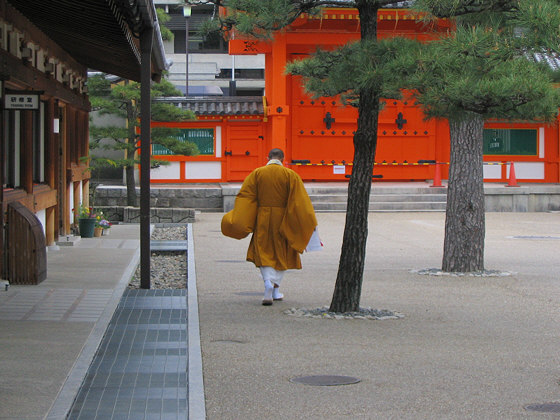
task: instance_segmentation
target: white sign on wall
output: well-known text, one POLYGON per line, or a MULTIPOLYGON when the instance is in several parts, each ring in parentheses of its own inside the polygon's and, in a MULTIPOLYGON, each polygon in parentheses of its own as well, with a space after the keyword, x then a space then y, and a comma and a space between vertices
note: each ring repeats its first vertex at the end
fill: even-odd
POLYGON ((341 165, 334 165, 333 168, 333 174, 345 174, 345 166, 341 165))
POLYGON ((5 96, 4 105, 5 109, 14 109, 35 110, 39 110, 39 94, 35 94, 19 93, 16 94, 12 93, 6 93, 5 96))

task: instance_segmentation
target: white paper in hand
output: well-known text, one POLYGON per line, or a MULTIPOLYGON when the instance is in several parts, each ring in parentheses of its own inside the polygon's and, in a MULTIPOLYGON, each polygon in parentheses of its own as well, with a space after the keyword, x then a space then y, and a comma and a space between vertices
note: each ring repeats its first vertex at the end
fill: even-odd
POLYGON ((306 248, 307 253, 308 252, 319 251, 323 249, 323 244, 320 238, 317 227, 315 228, 312 234, 309 242, 306 248))

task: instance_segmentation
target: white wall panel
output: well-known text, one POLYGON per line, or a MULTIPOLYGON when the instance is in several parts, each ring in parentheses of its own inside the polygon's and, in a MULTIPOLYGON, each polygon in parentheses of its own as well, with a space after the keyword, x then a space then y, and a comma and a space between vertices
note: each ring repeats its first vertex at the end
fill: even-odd
MULTIPOLYGON (((540 180, 544 179, 545 175, 545 170, 543 162, 514 162, 515 171, 516 179, 531 179, 540 180)), ((508 165, 507 175, 509 179, 510 165, 508 165)))
POLYGON ((161 165, 159 168, 151 169, 151 173, 150 177, 155 180, 160 179, 180 179, 180 162, 170 162, 170 165, 161 165))
POLYGON ((489 165, 485 164, 487 165, 483 165, 483 175, 484 179, 501 179, 502 177, 501 173, 502 169, 502 165, 489 165))
POLYGON ((186 172, 185 177, 188 179, 221 179, 221 162, 187 162, 185 167, 186 172))

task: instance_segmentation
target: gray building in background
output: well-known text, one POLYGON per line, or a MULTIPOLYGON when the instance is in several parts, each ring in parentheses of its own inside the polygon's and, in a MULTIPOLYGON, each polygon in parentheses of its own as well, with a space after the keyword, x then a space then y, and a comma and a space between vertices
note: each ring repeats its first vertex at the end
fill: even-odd
POLYGON ((171 18, 165 25, 174 33, 174 41, 164 41, 165 56, 173 63, 169 70, 169 79, 183 93, 188 80, 188 96, 212 96, 217 95, 230 96, 262 96, 264 92, 264 72, 265 64, 264 55, 245 56, 229 56, 227 41, 219 37, 203 37, 200 32, 201 23, 218 15, 218 9, 212 5, 204 4, 194 4, 190 9, 190 16, 186 17, 184 13, 182 0, 155 0, 154 4, 159 8, 163 8, 171 18), (234 81, 235 91, 230 90, 234 81), (188 28, 188 46, 186 33, 188 28), (188 67, 188 78, 186 71, 188 67))

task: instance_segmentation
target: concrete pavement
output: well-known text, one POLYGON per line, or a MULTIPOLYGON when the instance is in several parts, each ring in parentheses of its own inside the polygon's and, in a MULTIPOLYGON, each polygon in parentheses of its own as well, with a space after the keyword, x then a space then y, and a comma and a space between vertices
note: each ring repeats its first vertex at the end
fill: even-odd
MULTIPOLYGON (((198 214, 189 237, 189 283, 188 304, 189 364, 195 388, 189 391, 190 419, 400 419, 495 419, 558 418, 558 414, 545 414, 526 410, 526 405, 560 402, 560 277, 560 213, 487 213, 486 268, 514 273, 505 277, 460 277, 419 275, 413 271, 440 266, 443 242, 444 213, 370 213, 370 230, 361 305, 400 312, 406 316, 398 320, 336 320, 296 318, 282 313, 289 308, 314 308, 329 305, 336 277, 345 214, 318 213, 320 234, 326 247, 322 252, 303 254, 304 270, 287 273, 282 288, 286 299, 269 307, 260 306, 262 286, 257 269, 244 258, 249 239, 237 241, 220 235, 221 213, 198 214), (291 378, 312 375, 344 375, 361 379, 354 385, 318 387, 292 383, 291 378), (196 355, 191 346, 202 352, 202 365, 196 355)), ((13 286, 0 293, 0 419, 62 419, 69 409, 123 291, 138 262, 138 225, 115 225, 109 237, 84 239, 75 246, 48 253, 48 280, 36 286, 13 286)))
POLYGON ((486 269, 513 272, 508 277, 461 277, 420 275, 412 271, 441 266, 445 215, 441 213, 376 213, 369 216, 369 237, 361 306, 393 310, 406 315, 402 320, 336 320, 297 318, 282 313, 289 308, 315 308, 329 305, 335 283, 345 214, 319 213, 319 232, 325 244, 324 251, 302 255, 304 270, 289 272, 283 280, 284 301, 269 307, 260 306, 262 286, 257 269, 244 261, 248 239, 238 241, 223 237, 220 232, 220 214, 201 214, 194 225, 201 336, 207 416, 209 420, 248 419, 501 419, 558 418, 558 414, 545 414, 526 410, 526 405, 560 402, 560 213, 487 213, 486 269), (358 378, 362 381, 354 385, 319 387, 292 383, 291 378, 310 375, 342 375, 358 378))
POLYGON ((81 239, 72 246, 60 246, 60 250, 50 250, 47 255, 48 265, 47 279, 38 285, 11 285, 7 291, 0 291, 0 419, 62 419, 70 407, 113 313, 139 261, 139 227, 135 225, 115 225, 111 230, 111 235, 100 238, 81 239))

